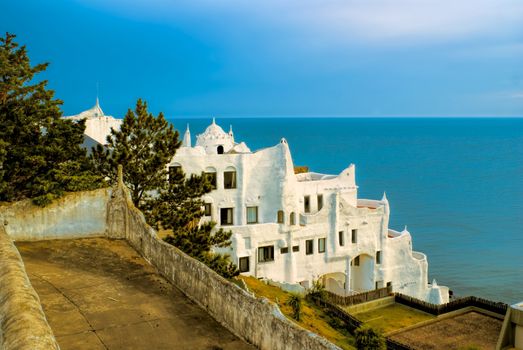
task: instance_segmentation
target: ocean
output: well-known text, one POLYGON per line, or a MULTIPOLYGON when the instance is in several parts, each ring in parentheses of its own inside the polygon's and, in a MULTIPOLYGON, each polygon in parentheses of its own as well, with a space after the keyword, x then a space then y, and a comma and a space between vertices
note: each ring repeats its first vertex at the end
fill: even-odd
MULTIPOLYGON (((429 280, 436 279, 438 284, 449 286, 457 296, 473 295, 507 303, 523 301, 523 119, 515 118, 218 118, 217 122, 226 132, 232 124, 236 142, 244 141, 252 151, 276 145, 283 136, 288 142, 295 165, 307 166, 314 172, 337 174, 351 163, 356 164, 356 178, 359 189, 359 198, 380 199, 385 191, 391 206, 390 228, 401 231, 406 224, 413 238, 413 249, 427 254, 429 262, 429 280)), ((189 122, 194 145, 196 135, 203 132, 212 119, 188 119, 174 118, 170 120, 182 135, 189 122)))

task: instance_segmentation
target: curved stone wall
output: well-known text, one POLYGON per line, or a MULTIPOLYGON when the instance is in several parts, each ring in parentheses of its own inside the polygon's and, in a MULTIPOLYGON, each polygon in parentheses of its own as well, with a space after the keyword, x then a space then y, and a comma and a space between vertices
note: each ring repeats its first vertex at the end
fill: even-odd
POLYGON ((51 350, 59 348, 52 331, 48 324, 41 306, 39 298, 29 281, 20 255, 10 238, 6 233, 4 227, 0 224, 0 349, 5 350, 51 350))

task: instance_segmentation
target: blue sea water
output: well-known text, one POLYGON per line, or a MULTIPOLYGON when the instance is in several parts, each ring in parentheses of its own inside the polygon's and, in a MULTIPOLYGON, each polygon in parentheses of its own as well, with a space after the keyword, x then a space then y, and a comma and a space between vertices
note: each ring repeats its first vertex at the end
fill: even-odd
MULTIPOLYGON (((413 249, 427 253, 429 261, 429 279, 436 278, 439 284, 447 285, 458 295, 474 295, 508 303, 514 303, 523 300, 523 119, 512 118, 234 118, 221 118, 216 121, 226 132, 232 123, 236 141, 245 141, 252 151, 275 145, 284 136, 288 141, 295 165, 305 165, 316 172, 337 174, 351 163, 355 164, 360 198, 380 199, 385 190, 391 206, 391 229, 402 230, 406 224, 413 237, 413 249)), ((170 119, 175 127, 183 133, 188 122, 195 143, 195 135, 204 131, 211 119, 170 119)))

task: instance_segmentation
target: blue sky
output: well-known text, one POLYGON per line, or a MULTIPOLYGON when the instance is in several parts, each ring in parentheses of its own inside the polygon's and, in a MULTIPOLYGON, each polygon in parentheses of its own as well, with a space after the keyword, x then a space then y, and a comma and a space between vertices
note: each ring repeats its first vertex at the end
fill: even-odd
POLYGON ((519 0, 240 0, 145 0, 11 1, 3 0, 0 13, 0 30, 17 34, 19 42, 27 45, 33 63, 50 62, 50 66, 44 77, 49 80, 49 85, 64 102, 63 108, 66 115, 74 114, 93 106, 98 82, 102 107, 106 113, 120 117, 141 97, 147 100, 153 112, 163 111, 168 117, 218 116, 523 116, 523 1, 519 0))

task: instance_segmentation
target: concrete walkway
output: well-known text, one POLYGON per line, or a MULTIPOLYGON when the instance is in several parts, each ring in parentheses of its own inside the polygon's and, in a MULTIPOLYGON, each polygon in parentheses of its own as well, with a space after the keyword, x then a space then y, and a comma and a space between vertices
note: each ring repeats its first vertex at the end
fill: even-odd
POLYGON ((117 241, 98 238, 73 240, 57 240, 16 244, 22 256, 30 279, 41 300, 44 311, 62 350, 93 349, 213 349, 254 349, 254 347, 240 340, 224 328, 163 278, 124 241, 117 241))

